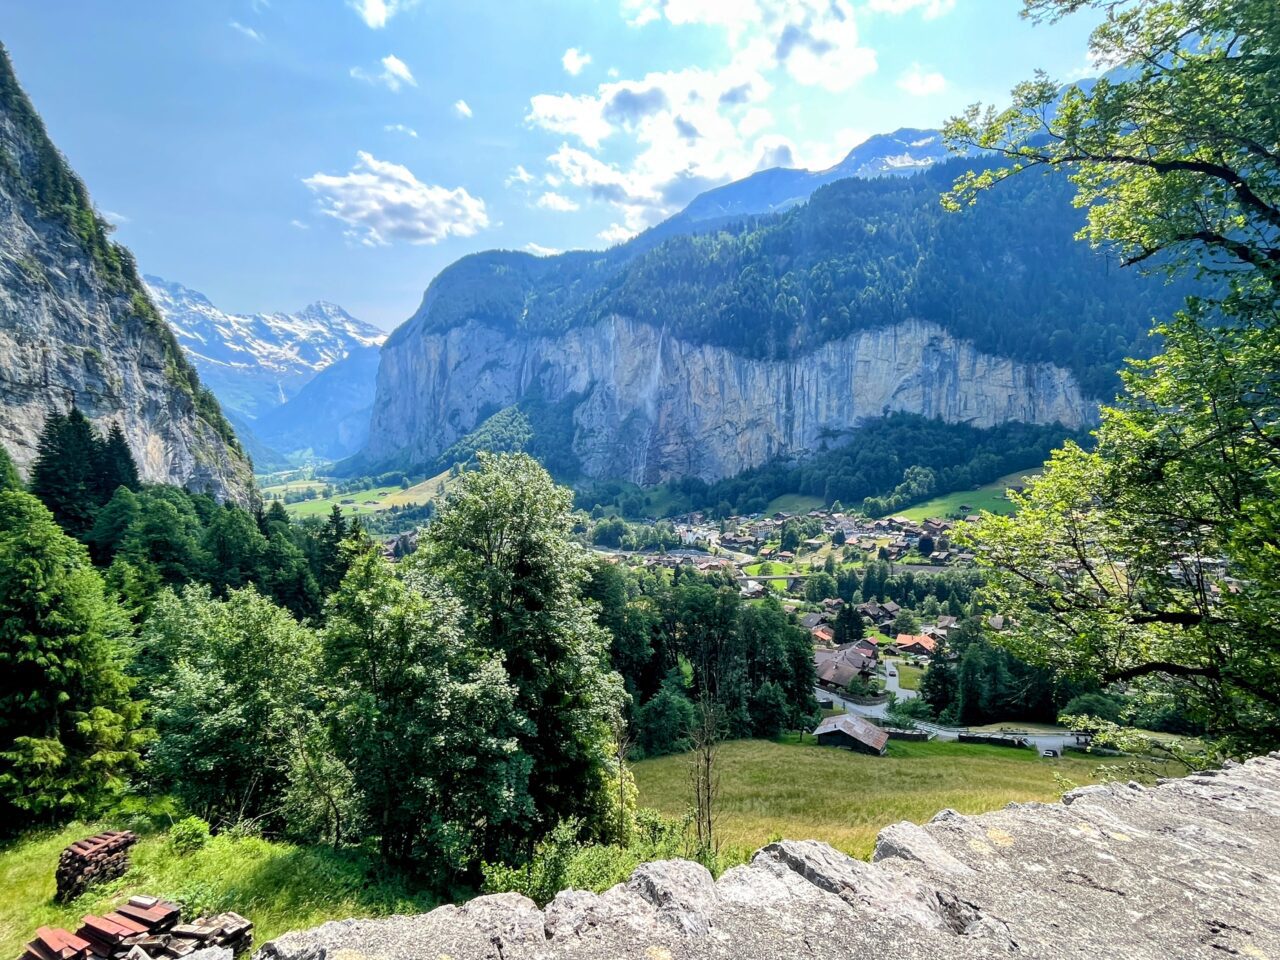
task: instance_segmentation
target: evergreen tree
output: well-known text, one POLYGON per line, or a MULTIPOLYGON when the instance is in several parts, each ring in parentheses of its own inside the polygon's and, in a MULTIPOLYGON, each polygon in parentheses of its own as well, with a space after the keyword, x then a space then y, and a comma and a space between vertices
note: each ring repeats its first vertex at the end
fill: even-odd
POLYGON ((67 415, 52 414, 46 421, 38 441, 37 456, 32 469, 30 490, 45 504, 61 527, 73 537, 81 538, 92 526, 96 509, 105 500, 99 500, 98 467, 100 460, 100 443, 90 422, 74 407, 67 415))
POLYGON ((128 626, 118 609, 106 599, 101 579, 90 565, 85 548, 62 532, 48 509, 26 492, 0 490, 0 824, 7 826, 93 814, 123 785, 123 776, 139 762, 141 706, 132 699, 124 670, 124 644, 128 626))
POLYGON ((118 423, 113 422, 104 441, 99 444, 95 475, 95 501, 100 504, 108 501, 121 486, 136 492, 141 487, 137 467, 122 429, 118 423))
POLYGON ((0 490, 22 490, 22 483, 21 478, 8 453, 4 448, 0 445, 0 490))

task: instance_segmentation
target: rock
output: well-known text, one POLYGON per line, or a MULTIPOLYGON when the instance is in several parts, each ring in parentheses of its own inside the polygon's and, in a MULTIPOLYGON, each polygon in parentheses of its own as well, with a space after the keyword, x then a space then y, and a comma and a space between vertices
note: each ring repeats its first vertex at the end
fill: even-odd
POLYGON ((1054 365, 1022 363, 984 353, 933 324, 918 320, 854 334, 787 362, 750 359, 721 347, 682 341, 644 323, 616 318, 593 326, 573 328, 558 336, 516 336, 473 320, 442 333, 420 333, 407 325, 384 346, 368 441, 360 460, 370 469, 389 463, 428 464, 497 409, 514 404, 533 391, 550 403, 572 403, 573 449, 587 476, 648 484, 691 475, 710 482, 787 455, 802 455, 852 436, 863 420, 899 410, 985 428, 1011 420, 1079 428, 1096 419, 1096 404, 1083 396, 1071 373, 1054 365))
POLYGON ((1145 790, 1119 784, 1075 794, 1070 804, 1025 804, 970 818, 950 811, 924 826, 897 824, 882 832, 874 864, 856 861, 816 841, 783 841, 761 849, 749 864, 729 870, 716 883, 701 866, 674 860, 642 865, 628 882, 601 894, 566 890, 542 912, 521 896, 485 897, 462 907, 444 907, 422 916, 332 923, 266 944, 258 956, 264 960, 421 960, 491 958, 498 960, 715 960, 782 960, 786 958, 922 960, 1001 957, 1157 960, 1171 958, 1280 957, 1280 754, 1145 790))
POLYGON ((184 485, 247 505, 254 495, 251 468, 215 407, 202 399, 172 334, 150 304, 127 251, 109 245, 104 235, 71 223, 58 200, 42 199, 41 186, 58 180, 85 213, 90 209, 89 197, 47 137, 37 114, 18 86, 6 53, 0 55, 0 194, 0 441, 22 474, 28 473, 44 423, 51 414, 67 412, 73 404, 103 432, 114 422, 121 426, 144 481, 184 485))
POLYGON ((228 947, 219 947, 215 946, 202 948, 195 951, 188 955, 184 960, 233 960, 233 951, 228 947))

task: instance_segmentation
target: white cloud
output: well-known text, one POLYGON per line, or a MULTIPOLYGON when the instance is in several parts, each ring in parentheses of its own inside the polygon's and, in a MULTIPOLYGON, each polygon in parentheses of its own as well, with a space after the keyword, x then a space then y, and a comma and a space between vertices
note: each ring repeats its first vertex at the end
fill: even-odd
POLYGON ((613 223, 607 228, 598 233, 597 237, 607 245, 612 246, 626 241, 635 236, 638 231, 629 229, 621 224, 613 223))
POLYGON ((623 13, 636 28, 661 20, 670 27, 696 25, 719 32, 725 43, 724 56, 706 58, 718 67, 692 66, 623 79, 611 76, 586 93, 544 92, 531 97, 527 123, 564 138, 538 177, 554 189, 553 177, 576 189, 574 194, 615 208, 617 220, 599 236, 607 243, 617 242, 679 210, 698 193, 768 165, 807 165, 815 158, 832 163, 832 144, 797 144, 781 134, 769 100, 776 86, 813 87, 844 93, 877 68, 876 52, 862 42, 857 16, 866 16, 862 0, 622 0, 623 13))
POLYGON ((237 21, 233 20, 228 24, 232 29, 253 40, 260 43, 264 41, 264 37, 256 30, 237 21))
POLYGON ((472 109, 464 99, 460 99, 455 102, 454 107, 455 112, 460 116, 466 118, 470 118, 474 115, 472 109))
POLYGON ((310 225, 296 218, 290 221, 290 225, 297 229, 305 231, 310 229, 310 225))
POLYGON ((946 88, 946 80, 941 73, 934 71, 926 71, 919 63, 913 63, 898 79, 897 86, 905 92, 911 95, 920 97, 929 96, 943 92, 946 88))
POLYGON ((391 133, 400 133, 412 138, 417 138, 418 134, 416 130, 402 123, 397 123, 384 126, 384 131, 391 133))
POLYGON ((419 0, 349 0, 349 5, 371 29, 380 29, 386 26, 389 19, 399 12, 414 7, 419 0))
POLYGON ((100 210, 100 216, 113 226, 119 226, 130 222, 130 218, 122 213, 110 210, 100 210))
POLYGON ((558 248, 548 247, 532 242, 525 244, 524 249, 530 253, 540 257, 554 256, 564 252, 558 248))
POLYGON ((934 19, 950 12, 955 7, 955 0, 870 0, 869 9, 873 11, 899 15, 915 9, 920 9, 924 19, 934 19))
POLYGON ((523 165, 517 165, 513 171, 505 180, 505 185, 509 187, 516 183, 527 184, 531 183, 535 178, 523 165))
POLYGON ((559 212, 571 212, 581 209, 578 203, 570 198, 558 193, 549 191, 542 194, 537 201, 538 207, 559 212))
POLYGON ((350 72, 352 77, 371 83, 380 83, 388 87, 393 92, 399 91, 402 85, 417 86, 417 82, 408 66, 396 56, 389 54, 380 61, 382 68, 381 73, 370 73, 358 67, 352 68, 350 72))
POLYGON ((562 59, 562 64, 565 71, 569 74, 575 76, 579 75, 586 65, 590 64, 592 57, 588 54, 583 53, 577 48, 569 48, 564 53, 562 59))
POLYGON ((380 160, 361 150, 355 165, 346 175, 316 174, 302 181, 317 196, 323 213, 345 224, 348 238, 367 246, 381 246, 400 241, 416 244, 434 244, 449 236, 471 236, 489 225, 485 203, 460 187, 452 189, 422 183, 404 166, 380 160))

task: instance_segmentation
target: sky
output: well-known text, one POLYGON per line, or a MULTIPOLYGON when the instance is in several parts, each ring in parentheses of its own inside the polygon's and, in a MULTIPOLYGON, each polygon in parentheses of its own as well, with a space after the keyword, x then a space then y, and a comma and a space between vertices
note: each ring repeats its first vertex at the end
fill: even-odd
POLYGON ((1062 82, 1090 75, 1085 18, 1039 27, 1020 19, 1018 0, 333 0, 11 0, 0 36, 47 127, 144 271, 196 288, 229 312, 289 311, 323 298, 389 331, 413 314, 430 279, 460 256, 487 248, 523 249, 542 256, 568 248, 606 248, 675 213, 699 192, 770 166, 829 167, 866 136, 903 127, 935 127, 974 101, 1003 104, 1011 86, 1042 68, 1062 82))

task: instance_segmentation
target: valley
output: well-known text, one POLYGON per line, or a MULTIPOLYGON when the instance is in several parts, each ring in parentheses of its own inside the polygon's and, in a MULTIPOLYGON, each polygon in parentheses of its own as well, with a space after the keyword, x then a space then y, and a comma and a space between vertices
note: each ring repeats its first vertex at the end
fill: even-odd
POLYGON ((70 0, 67 11, 15 8, 0 50, 0 960, 343 960, 961 956, 1274 956, 1280 945, 1266 871, 1279 857, 1280 405, 1280 17, 1259 0, 1023 0, 1023 21, 945 0, 745 0, 740 9, 703 1, 431 7, 409 0, 172 5, 147 18, 70 0))

